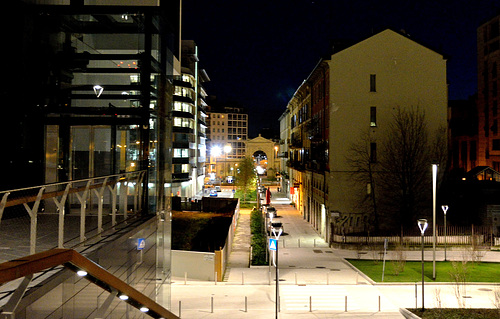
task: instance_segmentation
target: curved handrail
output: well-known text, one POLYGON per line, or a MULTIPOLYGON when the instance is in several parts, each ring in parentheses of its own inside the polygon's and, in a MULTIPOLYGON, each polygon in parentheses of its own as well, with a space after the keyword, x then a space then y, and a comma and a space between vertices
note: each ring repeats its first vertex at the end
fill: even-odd
POLYGON ((57 248, 10 261, 0 264, 0 285, 13 280, 31 275, 35 273, 61 265, 74 271, 83 270, 88 273, 85 278, 109 292, 116 291, 120 294, 126 294, 129 298, 126 302, 138 309, 145 306, 150 310, 145 313, 154 318, 178 319, 178 317, 154 301, 95 263, 74 250, 70 249, 65 249, 57 248))

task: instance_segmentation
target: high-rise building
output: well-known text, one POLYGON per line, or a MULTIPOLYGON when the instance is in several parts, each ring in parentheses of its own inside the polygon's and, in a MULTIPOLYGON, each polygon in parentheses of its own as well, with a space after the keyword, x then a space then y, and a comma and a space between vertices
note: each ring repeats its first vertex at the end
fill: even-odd
MULTIPOLYGON (((173 77, 181 73, 180 58, 181 1, 55 0, 29 1, 13 1, 9 9, 10 25, 1 29, 10 47, 2 55, 7 62, 0 84, 2 101, 10 110, 2 116, 0 128, 6 150, 0 160, 1 188, 10 190, 22 187, 40 185, 36 203, 30 211, 15 210, 11 212, 16 221, 30 215, 34 225, 32 235, 36 239, 36 223, 53 214, 59 214, 59 223, 44 224, 48 232, 61 234, 58 247, 89 247, 85 237, 85 221, 96 218, 98 222, 91 250, 85 250, 86 256, 153 299, 163 299, 164 306, 169 307, 170 257, 170 239, 171 219, 167 217, 171 208, 172 138, 173 77), (64 224, 76 226, 76 219, 80 225, 80 245, 68 244, 64 224), (147 249, 140 252, 140 262, 136 263, 138 255, 134 248, 138 238, 144 238, 147 249), (155 278, 165 284, 163 292, 150 285, 147 278, 155 278), (133 272, 144 274, 131 281, 127 270, 134 263, 133 272), (54 194, 61 189, 67 192, 61 198, 54 194), (43 210, 38 208, 44 191, 43 210), (114 219, 106 224, 111 214, 114 219), (102 231, 111 231, 103 237, 102 231)), ((75 288, 73 278, 58 275, 57 279, 49 283, 47 279, 35 285, 41 290, 32 294, 31 303, 50 304, 56 300, 61 301, 53 313, 83 311, 73 297, 64 293, 62 286, 75 288)), ((78 287, 79 293, 95 295, 96 291, 92 280, 78 287)), ((28 311, 18 308, 25 317, 37 317, 28 311)), ((32 244, 30 252, 41 252, 32 244)), ((83 317, 95 312, 95 305, 93 311, 82 313, 83 317)), ((41 247, 54 247, 47 242, 41 247)))
POLYGON ((208 179, 214 181, 231 182, 232 177, 236 175, 237 164, 246 154, 246 142, 248 138, 248 115, 243 107, 235 106, 219 105, 214 100, 209 106, 207 122, 207 136, 208 140, 207 147, 207 169, 208 179))
POLYGON ((174 83, 175 87, 174 94, 173 117, 173 160, 172 190, 173 194, 185 197, 193 197, 202 191, 205 175, 206 141, 206 120, 207 116, 205 99, 207 95, 202 84, 210 80, 205 70, 199 67, 198 48, 193 40, 182 40, 182 56, 181 60, 182 74, 174 76, 174 83))
POLYGON ((477 157, 477 166, 489 166, 498 171, 500 170, 500 143, 499 124, 500 116, 499 111, 500 89, 500 79, 499 75, 500 71, 500 16, 497 16, 483 24, 477 29, 478 87, 477 105, 478 123, 478 139, 477 146, 470 144, 476 141, 471 141, 469 145, 464 145, 461 151, 465 154, 469 153, 471 157, 477 157))

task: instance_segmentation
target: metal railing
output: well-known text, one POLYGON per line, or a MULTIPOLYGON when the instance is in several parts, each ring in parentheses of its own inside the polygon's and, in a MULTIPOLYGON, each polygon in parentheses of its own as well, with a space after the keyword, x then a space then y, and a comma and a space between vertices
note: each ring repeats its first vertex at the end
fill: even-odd
POLYGON ((114 300, 119 299, 138 309, 145 315, 155 318, 162 318, 177 319, 179 318, 147 296, 132 287, 128 284, 87 258, 75 251, 70 249, 53 249, 51 250, 28 256, 0 264, 0 285, 24 277, 23 281, 19 284, 15 292, 11 295, 9 300, 0 311, 0 318, 15 318, 15 314, 17 306, 25 293, 32 279, 34 274, 48 269, 62 265, 69 269, 110 293, 103 304, 101 304, 95 313, 94 318, 104 318, 114 300))
MULTIPOLYGON (((99 236, 103 231, 103 218, 107 219, 111 228, 117 224, 119 216, 126 220, 132 212, 137 213, 142 209, 143 203, 141 194, 146 171, 139 171, 52 184, 9 190, 0 192, 0 226, 0 235, 15 232, 19 239, 24 238, 27 231, 29 240, 29 254, 35 254, 39 243, 47 238, 38 234, 40 229, 47 232, 46 227, 51 228, 49 233, 53 233, 54 223, 57 223, 57 242, 56 247, 61 248, 70 245, 81 244, 90 236, 99 236), (41 217, 52 220, 50 225, 38 225, 41 217), (66 223, 69 216, 79 219, 78 222, 72 222, 70 227, 66 223), (29 230, 26 229, 26 213, 29 218, 29 230), (78 230, 74 229, 75 223, 79 223, 78 230), (57 215, 57 222, 53 219, 57 215), (92 223, 88 219, 92 217, 92 223), (94 228, 89 224, 94 224, 94 228)), ((10 236, 2 236, 3 239, 10 236)))

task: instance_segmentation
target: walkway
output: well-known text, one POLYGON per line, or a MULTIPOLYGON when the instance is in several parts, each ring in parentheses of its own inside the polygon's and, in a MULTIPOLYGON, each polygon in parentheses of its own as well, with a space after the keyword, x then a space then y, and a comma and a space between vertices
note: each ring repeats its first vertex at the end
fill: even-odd
POLYGON ((227 267, 230 269, 235 268, 248 268, 250 264, 250 245, 251 241, 250 230, 250 219, 251 209, 240 209, 240 214, 233 241, 233 245, 231 253, 229 259, 227 267))
MULTIPOLYGON (((280 295, 281 307, 280 318, 374 318, 402 318, 396 307, 373 286, 352 268, 340 257, 335 254, 283 195, 273 192, 272 205, 277 208, 280 221, 284 224, 284 232, 279 242, 280 295)), ((250 241, 250 210, 242 210, 236 230, 232 253, 229 260, 224 282, 216 284, 212 282, 188 281, 185 286, 183 278, 174 278, 172 288, 172 311, 178 315, 180 309, 182 318, 219 318, 227 316, 233 318, 275 318, 275 268, 267 266, 249 267, 250 241)))

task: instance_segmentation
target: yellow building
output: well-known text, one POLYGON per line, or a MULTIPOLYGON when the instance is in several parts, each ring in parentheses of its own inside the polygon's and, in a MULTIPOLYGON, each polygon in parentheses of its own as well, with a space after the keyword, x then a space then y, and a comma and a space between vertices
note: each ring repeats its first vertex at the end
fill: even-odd
POLYGON ((404 34, 387 29, 362 41, 335 52, 329 57, 321 60, 288 104, 286 114, 282 119, 288 118, 288 129, 281 132, 289 132, 289 147, 283 151, 288 152, 290 181, 300 193, 298 205, 304 216, 326 240, 331 241, 333 231, 343 233, 365 231, 370 225, 369 209, 361 205, 362 199, 370 194, 370 186, 354 179, 350 149, 364 136, 370 136, 369 152, 376 164, 377 152, 382 155, 381 143, 388 135, 389 123, 393 121, 396 110, 414 108, 424 113, 428 131, 433 139, 440 128, 446 142, 447 114, 447 93, 446 60, 444 56, 418 43, 404 34), (307 144, 307 137, 313 141, 317 138, 314 121, 324 116, 328 124, 324 128, 329 139, 325 142, 327 152, 326 166, 315 162, 314 151, 311 161, 308 155, 312 147, 307 144), (307 104, 311 106, 308 110, 312 123, 294 123, 294 115, 307 104), (316 90, 317 82, 313 76, 320 68, 328 73, 324 90, 316 90), (316 101, 327 101, 321 109, 317 107, 316 101), (303 94, 311 88, 311 95, 303 94), (316 198, 321 193, 325 200, 316 198))
POLYGON ((428 132, 435 133, 440 128, 447 128, 447 93, 446 60, 442 55, 420 44, 403 34, 387 29, 365 40, 332 55, 329 62, 330 76, 330 88, 329 166, 330 170, 328 207, 330 212, 337 212, 342 216, 351 215, 344 226, 351 231, 364 230, 363 219, 367 218, 359 210, 360 194, 367 194, 367 185, 353 182, 349 160, 349 149, 368 131, 372 140, 371 150, 376 161, 377 153, 382 151, 377 145, 387 137, 390 122, 394 120, 394 114, 397 108, 417 107, 424 112, 428 132))

